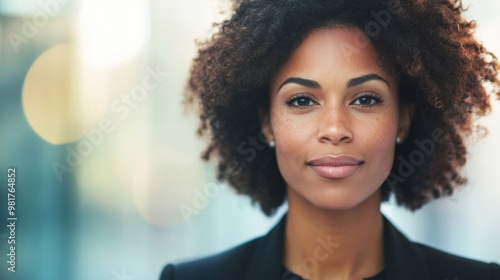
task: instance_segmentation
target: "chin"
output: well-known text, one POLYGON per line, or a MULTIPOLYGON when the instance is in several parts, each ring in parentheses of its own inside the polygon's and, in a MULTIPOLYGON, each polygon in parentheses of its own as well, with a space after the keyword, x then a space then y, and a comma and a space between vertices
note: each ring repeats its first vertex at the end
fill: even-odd
POLYGON ((302 195, 302 198, 315 207, 325 210, 337 211, 354 209, 364 204, 368 204, 376 200, 379 205, 380 203, 379 192, 377 189, 372 192, 363 192, 359 190, 349 189, 351 190, 336 190, 334 191, 330 190, 319 192, 315 194, 306 194, 302 195))
POLYGON ((359 199, 347 197, 333 197, 335 198, 325 197, 325 196, 312 201, 309 201, 315 206, 320 209, 333 211, 346 210, 354 209, 355 208, 363 202, 363 200, 358 198, 359 199))

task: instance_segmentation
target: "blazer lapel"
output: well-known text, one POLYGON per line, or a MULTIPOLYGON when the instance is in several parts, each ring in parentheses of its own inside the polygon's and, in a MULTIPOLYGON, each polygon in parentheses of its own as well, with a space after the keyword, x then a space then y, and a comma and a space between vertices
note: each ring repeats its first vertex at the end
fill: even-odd
POLYGON ((425 261, 418 248, 393 226, 389 220, 384 215, 384 250, 385 272, 387 280, 398 280, 402 279, 409 280, 426 280, 430 279, 425 261))
MULTIPOLYGON (((392 225, 390 221, 384 216, 384 248, 385 274, 386 280, 428 280, 430 279, 424 259, 417 247, 392 225)), ((275 280, 282 279, 282 271, 284 248, 284 238, 286 217, 286 213, 274 228, 266 235, 258 240, 256 244, 245 274, 244 280, 275 280)))
POLYGON ((286 212, 277 225, 266 235, 263 238, 259 239, 253 251, 253 253, 245 275, 245 280, 275 280, 282 279, 281 275, 284 249, 284 239, 286 216, 286 212))

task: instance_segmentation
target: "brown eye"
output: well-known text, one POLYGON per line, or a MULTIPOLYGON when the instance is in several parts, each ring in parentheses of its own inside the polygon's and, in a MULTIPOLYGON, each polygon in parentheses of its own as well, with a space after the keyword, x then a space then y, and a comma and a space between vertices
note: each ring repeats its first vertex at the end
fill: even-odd
POLYGON ((299 96, 292 97, 286 101, 286 103, 289 107, 302 108, 313 106, 316 103, 312 99, 306 96, 299 95, 299 96))
POLYGON ((367 106, 373 106, 378 104, 382 102, 382 100, 380 97, 373 95, 366 94, 355 99, 353 103, 354 105, 367 106))
POLYGON ((301 97, 294 100, 293 100, 292 104, 296 106, 309 106, 314 104, 312 104, 313 102, 309 98, 303 97, 301 97))

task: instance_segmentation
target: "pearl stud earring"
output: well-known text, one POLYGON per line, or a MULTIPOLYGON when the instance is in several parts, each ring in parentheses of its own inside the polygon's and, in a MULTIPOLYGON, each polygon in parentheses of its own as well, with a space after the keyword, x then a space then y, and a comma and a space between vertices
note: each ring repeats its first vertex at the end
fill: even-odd
POLYGON ((272 139, 269 143, 269 147, 274 148, 275 146, 275 141, 273 140, 272 139))
POLYGON ((398 136, 396 139, 396 143, 399 144, 401 143, 401 138, 398 136))

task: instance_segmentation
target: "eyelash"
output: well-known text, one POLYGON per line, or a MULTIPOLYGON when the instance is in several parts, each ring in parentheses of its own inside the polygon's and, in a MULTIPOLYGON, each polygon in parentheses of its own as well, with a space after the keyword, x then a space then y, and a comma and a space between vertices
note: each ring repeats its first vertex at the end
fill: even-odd
POLYGON ((316 103, 315 101, 310 98, 307 94, 300 93, 295 95, 294 95, 286 99, 285 102, 287 105, 288 106, 294 109, 304 109, 310 106, 307 106, 293 105, 294 102, 300 99, 305 99, 313 102, 316 103))
MULTIPOLYGON (((291 96, 292 97, 286 99, 285 102, 287 106, 293 109, 307 109, 305 108, 312 106, 310 105, 302 106, 292 104, 296 101, 300 99, 305 99, 314 103, 318 103, 311 98, 306 94, 301 93, 291 96)), ((374 104, 356 104, 354 105, 360 106, 364 108, 367 108, 376 106, 382 103, 383 99, 379 96, 375 94, 368 92, 364 92, 357 96, 351 104, 360 99, 361 98, 366 97, 370 98, 374 100, 374 104)))
POLYGON ((354 99, 354 101, 358 100, 361 98, 366 97, 370 98, 374 100, 374 104, 358 104, 358 106, 367 107, 365 108, 373 107, 379 105, 383 102, 383 99, 379 96, 373 93, 369 92, 365 92, 363 93, 362 93, 354 99))

